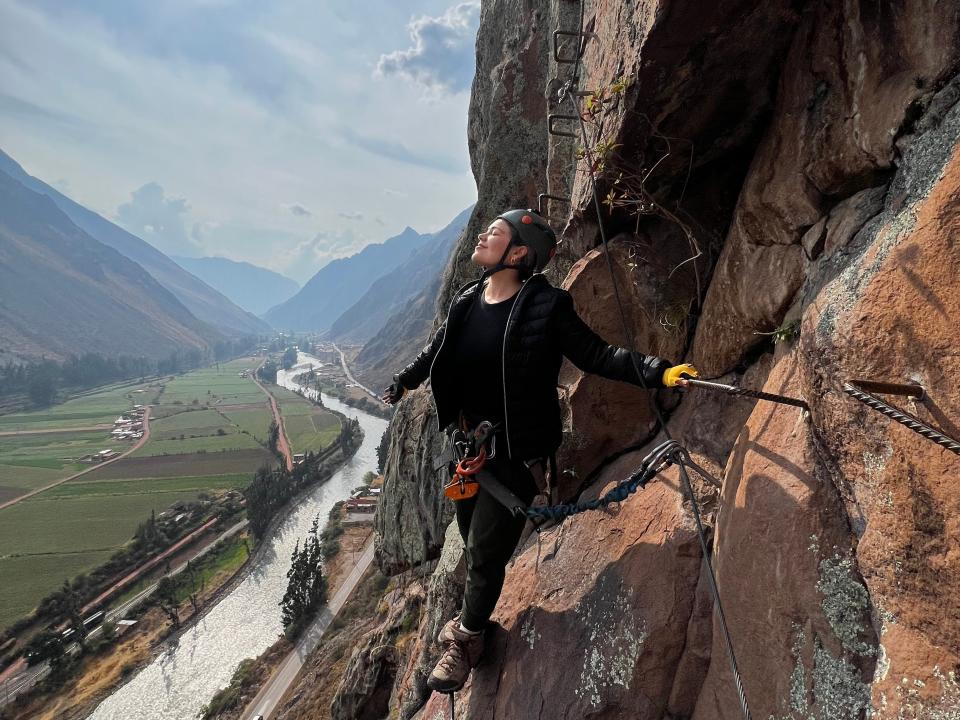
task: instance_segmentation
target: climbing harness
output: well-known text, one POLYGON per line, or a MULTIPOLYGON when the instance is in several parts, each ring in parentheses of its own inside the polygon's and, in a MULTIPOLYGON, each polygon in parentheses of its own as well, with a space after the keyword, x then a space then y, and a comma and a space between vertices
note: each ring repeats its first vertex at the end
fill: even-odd
POLYGON ((914 384, 897 384, 857 379, 851 379, 843 385, 844 392, 875 410, 954 453, 960 455, 960 442, 950 437, 916 417, 878 398, 874 393, 905 396, 921 401, 925 400, 926 394, 922 386, 914 384))
POLYGON ((464 500, 475 496, 479 489, 479 485, 475 477, 484 466, 487 459, 495 457, 495 432, 498 427, 488 421, 482 421, 472 430, 467 430, 464 424, 451 432, 451 441, 457 465, 451 479, 444 488, 444 495, 454 501, 464 500), (489 456, 487 451, 488 440, 491 448, 489 456))

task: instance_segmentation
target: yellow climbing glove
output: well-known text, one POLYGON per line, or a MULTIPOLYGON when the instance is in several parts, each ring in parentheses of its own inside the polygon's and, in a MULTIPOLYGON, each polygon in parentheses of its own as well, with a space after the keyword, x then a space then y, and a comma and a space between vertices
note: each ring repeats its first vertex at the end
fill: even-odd
POLYGON ((691 364, 686 363, 671 367, 665 370, 662 377, 662 382, 665 387, 674 387, 678 386, 678 381, 682 379, 684 375, 694 378, 700 377, 697 369, 691 364))

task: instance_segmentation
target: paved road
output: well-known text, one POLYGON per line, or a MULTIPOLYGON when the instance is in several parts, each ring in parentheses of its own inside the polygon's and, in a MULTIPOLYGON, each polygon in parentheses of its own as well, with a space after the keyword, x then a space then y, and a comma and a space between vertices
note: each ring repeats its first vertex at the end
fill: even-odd
POLYGON ((306 659, 319 644, 322 635, 341 609, 372 562, 374 555, 374 544, 372 536, 352 571, 327 605, 322 609, 317 618, 253 700, 241 716, 242 720, 249 720, 259 714, 268 720, 275 711, 283 697, 298 675, 306 659))
POLYGON ((21 501, 67 482, 126 457, 137 450, 145 444, 149 438, 150 434, 149 420, 151 411, 150 406, 146 406, 144 413, 143 422, 143 436, 130 448, 115 458, 94 465, 82 471, 63 479, 57 481, 0 504, 0 511, 21 501))
POLYGON ((275 398, 260 382, 256 374, 263 365, 263 363, 254 372, 252 377, 254 381, 267 397, 276 423, 279 429, 278 442, 278 449, 284 457, 287 471, 292 471, 293 467, 293 460, 281 413, 275 398))
POLYGON ((362 389, 379 401, 379 395, 358 381, 352 374, 347 364, 343 351, 335 344, 334 345, 335 350, 339 353, 343 370, 349 381, 362 389))

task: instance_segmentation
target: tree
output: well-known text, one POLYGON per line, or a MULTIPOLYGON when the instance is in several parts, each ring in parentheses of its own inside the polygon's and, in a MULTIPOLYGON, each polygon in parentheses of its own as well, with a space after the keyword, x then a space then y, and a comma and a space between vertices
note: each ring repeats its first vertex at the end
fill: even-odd
POLYGON ((378 471, 384 474, 389 450, 390 438, 389 426, 383 434, 377 448, 377 453, 378 471))
POLYGON ((33 637, 24 649, 24 655, 29 666, 35 665, 49 660, 52 665, 60 661, 65 653, 65 647, 60 633, 56 630, 44 629, 33 637))
POLYGON ((54 363, 42 363, 31 373, 27 388, 28 394, 32 402, 39 406, 49 406, 56 397, 59 377, 59 371, 54 363))
POLYGON ((318 535, 319 517, 315 517, 313 523, 301 550, 299 539, 291 556, 291 566, 287 573, 288 585, 284 596, 280 602, 282 623, 289 638, 296 637, 326 600, 327 581, 322 572, 321 544, 318 535))
POLYGON ((159 606, 166 615, 174 627, 179 627, 180 623, 178 610, 179 606, 176 597, 178 586, 177 581, 171 576, 167 575, 162 578, 157 585, 156 596, 159 606))
POLYGON ((297 358, 297 351, 292 345, 285 350, 281 362, 281 366, 285 371, 291 368, 296 364, 297 358))

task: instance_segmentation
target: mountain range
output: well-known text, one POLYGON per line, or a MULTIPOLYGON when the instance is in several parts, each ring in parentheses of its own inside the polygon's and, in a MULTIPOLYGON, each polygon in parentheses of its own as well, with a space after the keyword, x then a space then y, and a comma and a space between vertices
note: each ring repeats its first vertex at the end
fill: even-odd
POLYGON ((29 189, 46 196, 79 228, 96 240, 114 249, 138 264, 171 293, 199 320, 227 335, 264 334, 271 332, 271 328, 261 319, 237 306, 226 297, 193 275, 148 243, 72 200, 40 180, 30 175, 11 157, 0 150, 0 171, 29 189))
POLYGON ((274 306, 284 302, 299 291, 300 285, 288 277, 261 267, 220 257, 210 257, 194 258, 171 256, 173 260, 183 268, 225 296, 241 308, 259 316, 274 306))
POLYGON ((158 359, 184 349, 208 350, 209 342, 223 337, 192 314, 170 291, 137 263, 94 238, 69 219, 48 196, 29 189, 6 174, 0 172, 0 334, 2 349, 0 362, 45 356, 54 360, 84 352, 137 355, 158 359))
MULTIPOLYGON (((436 233, 423 236, 423 240, 399 266, 378 278, 359 299, 332 324, 328 334, 331 339, 340 341, 365 342, 376 336, 392 316, 399 312, 407 313, 409 301, 419 295, 441 275, 452 248, 465 227, 472 211, 472 205, 459 214, 445 227, 436 233)), ((436 298, 436 288, 430 297, 436 298)))
POLYGON ((422 235, 408 226, 399 234, 382 243, 369 245, 353 256, 332 261, 315 274, 293 297, 269 310, 263 318, 275 328, 297 331, 323 332, 328 330, 344 312, 357 302, 378 278, 392 270, 409 257, 410 253, 428 241, 432 235, 422 235))

